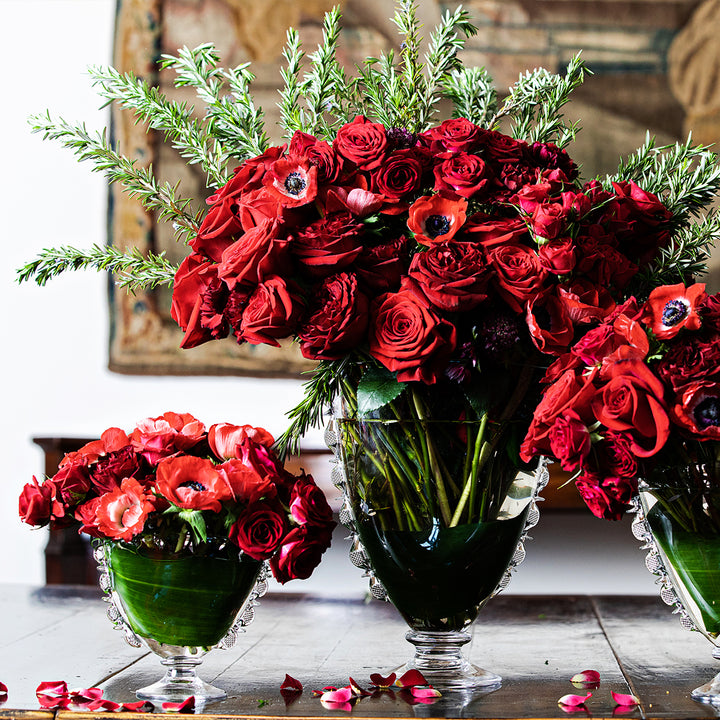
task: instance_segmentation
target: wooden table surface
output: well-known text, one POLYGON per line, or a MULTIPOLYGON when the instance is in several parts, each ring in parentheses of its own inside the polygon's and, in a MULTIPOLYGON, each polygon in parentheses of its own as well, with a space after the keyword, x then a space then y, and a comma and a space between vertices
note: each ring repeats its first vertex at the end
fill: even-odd
MULTIPOLYGON (((325 709, 311 691, 329 685, 344 686, 351 675, 360 685, 368 686, 371 672, 386 672, 408 659, 412 647, 403 639, 407 628, 389 603, 313 598, 305 595, 271 594, 262 600, 254 621, 232 649, 212 651, 200 667, 201 678, 227 689, 229 699, 202 708, 203 715, 261 718, 355 716, 381 718, 449 717, 466 718, 561 718, 578 713, 565 713, 556 702, 564 694, 581 692, 568 681, 575 673, 592 668, 601 674, 601 683, 579 714, 595 718, 706 718, 720 713, 690 699, 690 691, 720 671, 720 663, 711 658, 712 645, 699 634, 684 630, 668 607, 655 597, 556 596, 499 595, 490 602, 471 629, 473 639, 468 651, 471 661, 504 677, 502 687, 488 694, 448 692, 432 704, 411 704, 386 692, 357 702, 351 712, 325 709), (279 691, 286 672, 301 681, 305 690, 288 705, 279 691), (633 710, 617 709, 610 691, 637 694, 642 704, 633 710)), ((66 711, 40 711, 34 690, 40 682, 65 680, 70 688, 102 687, 107 698, 120 702, 135 701, 134 690, 159 678, 162 673, 158 658, 147 651, 130 647, 105 617, 106 605, 94 593, 70 588, 38 589, 0 584, 0 679, 8 688, 8 697, 0 707, 0 717, 71 720, 88 714, 66 711)))

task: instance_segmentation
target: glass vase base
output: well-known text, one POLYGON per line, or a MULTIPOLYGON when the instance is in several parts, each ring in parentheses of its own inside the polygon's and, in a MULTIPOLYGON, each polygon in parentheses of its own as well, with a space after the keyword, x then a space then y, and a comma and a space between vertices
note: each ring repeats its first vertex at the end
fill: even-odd
POLYGON ((228 695, 223 689, 216 687, 204 681, 196 675, 194 668, 185 665, 179 666, 163 661, 169 667, 164 677, 157 682, 136 691, 136 695, 139 699, 152 701, 157 703, 162 702, 182 702, 191 696, 195 698, 196 706, 225 699, 228 695))
POLYGON ((692 691, 691 694, 692 699, 698 702, 720 706, 720 674, 717 674, 713 679, 692 691))
POLYGON ((462 646, 470 641, 470 635, 463 631, 410 631, 405 638, 416 647, 415 656, 407 663, 394 671, 398 677, 411 670, 418 670, 430 685, 439 690, 468 690, 483 687, 489 691, 500 688, 502 681, 501 676, 478 667, 469 662, 462 652, 462 646))

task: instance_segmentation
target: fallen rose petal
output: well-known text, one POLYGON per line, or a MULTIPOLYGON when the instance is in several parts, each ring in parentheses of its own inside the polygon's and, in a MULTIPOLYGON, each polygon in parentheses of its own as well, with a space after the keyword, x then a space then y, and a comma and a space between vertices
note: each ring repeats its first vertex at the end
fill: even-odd
POLYGON ((349 686, 351 690, 353 695, 357 697, 368 697, 371 693, 361 688, 357 682, 351 677, 349 677, 349 686))
POLYGON ((0 696, 8 694, 8 690, 6 685, 4 683, 0 682, 0 696))
POLYGON ((397 677, 395 673, 391 673, 389 676, 385 677, 378 673, 374 673, 370 675, 370 680, 373 685, 379 688, 383 689, 391 687, 395 681, 397 677))
POLYGON ((421 672, 415 669, 410 669, 395 681, 395 685, 405 688, 420 685, 427 685, 429 684, 421 672))
POLYGON ((338 689, 328 690, 320 697, 323 702, 341 703, 348 702, 353 696, 353 692, 351 686, 346 686, 338 689))
POLYGON ((347 712, 351 712, 353 708, 353 704, 350 702, 334 702, 323 700, 321 698, 321 703, 325 709, 332 710, 337 710, 347 712))
POLYGON ((620 706, 629 707, 637 705, 641 702, 639 700, 635 695, 631 694, 624 694, 611 691, 611 695, 614 701, 620 706))
POLYGON ((572 707, 576 707, 584 704, 592 695, 590 692, 583 696, 581 695, 568 694, 563 696, 558 700, 558 704, 572 707))
POLYGON ((439 697, 418 697, 414 695, 411 688, 402 688, 399 692, 400 698, 409 705, 413 706, 421 704, 429 705, 438 701, 439 697))
POLYGON ((120 704, 106 699, 97 699, 81 704, 86 709, 92 711, 118 712, 122 709, 120 704))
POLYGON ((103 689, 92 687, 94 688, 81 689, 70 691, 69 696, 73 704, 83 705, 93 701, 100 700, 103 698, 103 689))
POLYGON ((423 687, 414 686, 409 689, 412 695, 417 698, 437 698, 442 696, 441 692, 431 686, 423 687))
POLYGON ((171 712, 177 712, 183 714, 189 714, 194 712, 195 706, 195 699, 194 695, 192 695, 182 702, 168 702, 162 703, 162 709, 171 712))
POLYGON ((67 694, 67 683, 64 681, 46 681, 39 684, 36 690, 36 695, 59 696, 63 696, 67 694))
POLYGON ((68 709, 71 704, 69 697, 65 696, 42 695, 38 695, 38 701, 42 709, 68 709))
POLYGON ((283 682, 280 687, 281 691, 284 690, 291 691, 302 692, 303 686, 298 680, 287 674, 286 674, 283 682))
POLYGON ((142 713, 148 713, 153 711, 154 706, 150 701, 141 701, 126 703, 122 703, 121 707, 122 711, 142 713))
POLYGON ((594 670, 587 670, 576 674, 569 681, 578 687, 584 687, 592 685, 596 687, 592 688, 596 690, 600 682, 600 673, 594 670))

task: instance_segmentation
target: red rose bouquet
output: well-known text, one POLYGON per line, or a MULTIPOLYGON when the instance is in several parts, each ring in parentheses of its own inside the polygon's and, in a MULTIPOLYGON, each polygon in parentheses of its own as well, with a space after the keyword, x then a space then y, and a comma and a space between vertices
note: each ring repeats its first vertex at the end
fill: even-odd
POLYGON ((208 429, 191 415, 166 412, 161 417, 144 419, 128 434, 118 428, 108 428, 99 439, 64 457, 56 474, 40 483, 35 479, 23 488, 19 504, 21 519, 30 525, 64 527, 80 521, 80 531, 96 538, 182 555, 212 553, 221 545, 260 561, 268 561, 275 578, 282 583, 292 579, 309 577, 329 545, 335 523, 324 495, 309 474, 295 476, 285 470, 271 448, 274 438, 261 428, 220 423, 208 429))
POLYGON ((523 75, 501 100, 484 70, 463 67, 458 55, 465 38, 475 31, 463 9, 447 14, 430 38, 424 63, 414 2, 401 0, 394 20, 403 38, 397 62, 392 53, 370 60, 351 78, 336 58, 340 14, 326 15, 323 40, 304 74, 298 34, 289 31, 279 108, 285 144, 270 144, 249 90, 252 77, 246 67, 224 71, 211 45, 164 57, 162 66, 177 73, 177 86, 194 86, 206 110, 201 120, 139 79, 109 68, 91 71, 104 99, 127 106, 153 129, 163 131, 183 155, 206 171, 212 192, 204 210, 176 196, 176 188, 158 185, 100 138, 49 116, 34 118, 35 129, 61 141, 170 221, 191 250, 177 267, 163 256, 122 253, 112 248, 48 250, 20 271, 21 278, 43 282, 67 268, 94 267, 112 270, 126 287, 172 284, 172 316, 184 332, 183 348, 230 336, 240 343, 279 345, 281 338, 293 339, 305 357, 318 361, 302 402, 289 413, 291 424, 276 446, 283 454, 335 404, 345 416, 388 420, 409 419, 421 430, 430 419, 476 422, 457 435, 464 481, 453 480, 433 447, 380 438, 377 450, 385 484, 394 486, 393 513, 414 528, 412 508, 438 508, 446 526, 472 520, 486 503, 468 486, 499 451, 519 462, 517 450, 532 419, 536 425, 549 400, 539 401, 538 380, 556 357, 564 357, 579 336, 608 324, 629 297, 645 298, 657 285, 688 284, 704 269, 709 247, 720 234, 718 217, 703 218, 720 185, 720 173, 711 153, 688 142, 658 149, 650 139, 610 177, 582 180, 567 149, 578 128, 564 119, 562 109, 584 76, 584 64, 575 57, 562 77, 540 69, 523 75), (451 119, 435 119, 441 97, 453 105, 451 119))
MULTIPOLYGON (((575 484, 588 506, 598 517, 618 519, 637 493, 638 477, 662 484, 682 483, 689 493, 701 492, 706 485, 715 486, 720 478, 720 343, 720 295, 707 295, 704 284, 655 287, 644 304, 631 297, 601 323, 591 329, 549 367, 544 380, 547 385, 520 451, 525 460, 541 453, 556 459, 563 469, 575 473, 575 484), (681 469, 686 473, 681 482, 677 474, 681 469)), ((705 511, 716 524, 720 517, 714 502, 705 511)), ((682 499, 674 498, 675 509, 682 515, 682 499)))

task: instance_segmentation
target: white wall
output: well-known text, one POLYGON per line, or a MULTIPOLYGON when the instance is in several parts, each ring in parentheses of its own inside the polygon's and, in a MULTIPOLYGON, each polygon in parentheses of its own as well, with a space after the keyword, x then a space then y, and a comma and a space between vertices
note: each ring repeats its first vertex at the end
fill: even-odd
MULTIPOLYGON (((15 282, 15 270, 44 247, 70 244, 83 248, 105 239, 106 191, 102 177, 76 161, 72 153, 29 132, 26 116, 49 109, 71 121, 84 120, 90 128, 99 129, 108 121, 84 71, 89 65, 110 63, 115 0, 0 0, 0 58, 3 69, 3 108, 0 114, 1 169, 0 176, 0 213, 3 242, 0 263, 0 297, 3 310, 1 363, 2 403, 0 510, 0 565, 3 582, 42 583, 45 531, 32 531, 17 519, 17 498, 23 484, 42 471, 42 453, 30 440, 37 435, 93 436, 112 424, 129 428, 136 420, 171 409, 191 412, 208 423, 223 421, 255 423, 277 433, 283 430, 283 413, 301 397, 300 382, 235 378, 149 378, 115 375, 106 371, 108 323, 104 276, 93 273, 72 273, 52 281, 44 288, 15 282)), ((535 541, 528 546, 528 559, 509 589, 516 592, 654 592, 652 582, 626 523, 610 524, 582 515, 548 513, 534 532, 535 541)), ((321 567, 314 584, 287 588, 294 590, 322 589, 356 593, 366 585, 340 548, 331 561, 321 567)))

